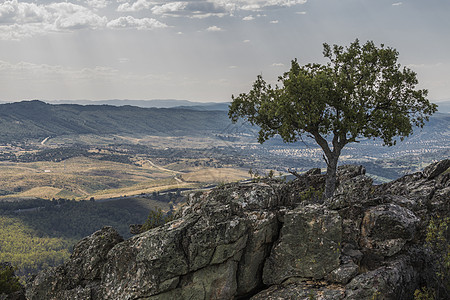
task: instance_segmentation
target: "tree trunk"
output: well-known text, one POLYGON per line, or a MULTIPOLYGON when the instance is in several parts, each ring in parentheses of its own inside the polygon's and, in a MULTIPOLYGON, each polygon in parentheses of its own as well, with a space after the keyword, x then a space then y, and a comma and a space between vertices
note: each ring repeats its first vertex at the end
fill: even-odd
POLYGON ((332 197, 336 187, 336 180, 337 174, 336 176, 337 170, 337 165, 339 156, 337 155, 331 155, 331 156, 327 158, 327 169, 325 187, 325 198, 327 199, 332 197))
POLYGON ((318 131, 319 130, 315 130, 310 132, 313 136, 315 140, 322 149, 324 153, 324 158, 326 162, 327 166, 327 170, 325 186, 325 191, 324 195, 325 199, 331 198, 332 197, 336 187, 336 176, 338 160, 342 149, 345 145, 347 141, 345 137, 340 139, 336 132, 332 142, 333 146, 333 150, 331 150, 326 139, 323 138, 318 131))

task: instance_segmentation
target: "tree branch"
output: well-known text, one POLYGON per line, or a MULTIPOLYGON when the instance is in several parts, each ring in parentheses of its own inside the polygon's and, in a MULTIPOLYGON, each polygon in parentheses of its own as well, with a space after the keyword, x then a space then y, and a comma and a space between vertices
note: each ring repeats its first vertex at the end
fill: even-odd
POLYGON ((288 172, 293 175, 297 178, 302 178, 302 175, 298 174, 296 171, 288 169, 288 172))

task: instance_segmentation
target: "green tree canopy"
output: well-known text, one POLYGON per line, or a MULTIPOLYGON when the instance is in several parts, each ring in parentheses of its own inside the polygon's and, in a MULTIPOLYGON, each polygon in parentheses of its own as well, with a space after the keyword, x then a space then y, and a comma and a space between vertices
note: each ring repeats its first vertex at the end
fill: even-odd
POLYGON ((262 143, 277 134, 286 142, 294 142, 306 135, 313 138, 322 149, 327 166, 327 176, 325 194, 327 198, 332 196, 336 183, 336 173, 338 160, 344 146, 361 138, 381 138, 386 146, 395 145, 397 136, 402 140, 413 132, 413 126, 422 127, 431 114, 435 112, 437 106, 426 99, 427 90, 415 88, 418 83, 416 73, 398 63, 398 53, 395 49, 382 45, 378 48, 371 40, 362 45, 356 40, 347 47, 323 44, 323 55, 329 62, 325 64, 308 64, 301 66, 296 59, 292 61, 290 70, 279 77, 279 85, 273 87, 258 76, 250 92, 241 94, 237 97, 233 96, 228 115, 234 123, 240 118, 246 119, 252 124, 260 127, 258 141, 262 143))

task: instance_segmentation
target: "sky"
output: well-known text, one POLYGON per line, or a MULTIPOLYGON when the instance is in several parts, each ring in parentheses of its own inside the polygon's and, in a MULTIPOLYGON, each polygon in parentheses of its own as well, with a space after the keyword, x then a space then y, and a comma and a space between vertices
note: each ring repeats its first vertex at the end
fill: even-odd
POLYGON ((40 100, 179 99, 201 102, 218 102, 231 101, 231 95, 249 91, 257 75, 261 74, 269 82, 276 82, 277 77, 289 69, 291 60, 297 58, 300 64, 315 62, 325 63, 322 53, 323 43, 347 46, 357 38, 363 43, 370 40, 399 50, 399 63, 417 72, 421 88, 429 89, 429 99, 435 102, 450 99, 450 0, 405 0, 401 1, 377 0, 181 0, 70 0, 66 1, 48 0, 36 1, 0 0, 0 101, 40 100))

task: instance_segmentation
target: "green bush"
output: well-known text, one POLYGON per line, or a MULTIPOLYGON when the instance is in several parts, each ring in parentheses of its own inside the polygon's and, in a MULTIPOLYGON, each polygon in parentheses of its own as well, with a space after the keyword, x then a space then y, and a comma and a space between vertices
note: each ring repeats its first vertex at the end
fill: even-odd
POLYGON ((149 214, 146 221, 143 225, 141 231, 143 232, 160 226, 164 224, 173 220, 173 215, 171 214, 164 214, 161 209, 162 208, 159 208, 155 210, 150 210, 149 214))
POLYGON ((301 202, 306 201, 318 201, 322 199, 323 195, 323 189, 315 189, 314 187, 310 187, 300 192, 299 197, 301 202))
POLYGON ((427 282, 427 286, 415 291, 414 296, 416 300, 450 299, 450 250, 449 237, 450 233, 449 229, 450 221, 450 217, 440 217, 436 218, 432 218, 429 223, 426 236, 426 246, 429 252, 429 254, 433 262, 435 271, 432 278, 427 282))
POLYGON ((4 293, 5 294, 9 294, 18 291, 22 289, 22 287, 19 282, 19 278, 15 275, 13 267, 8 263, 0 263, 0 294, 4 293))

